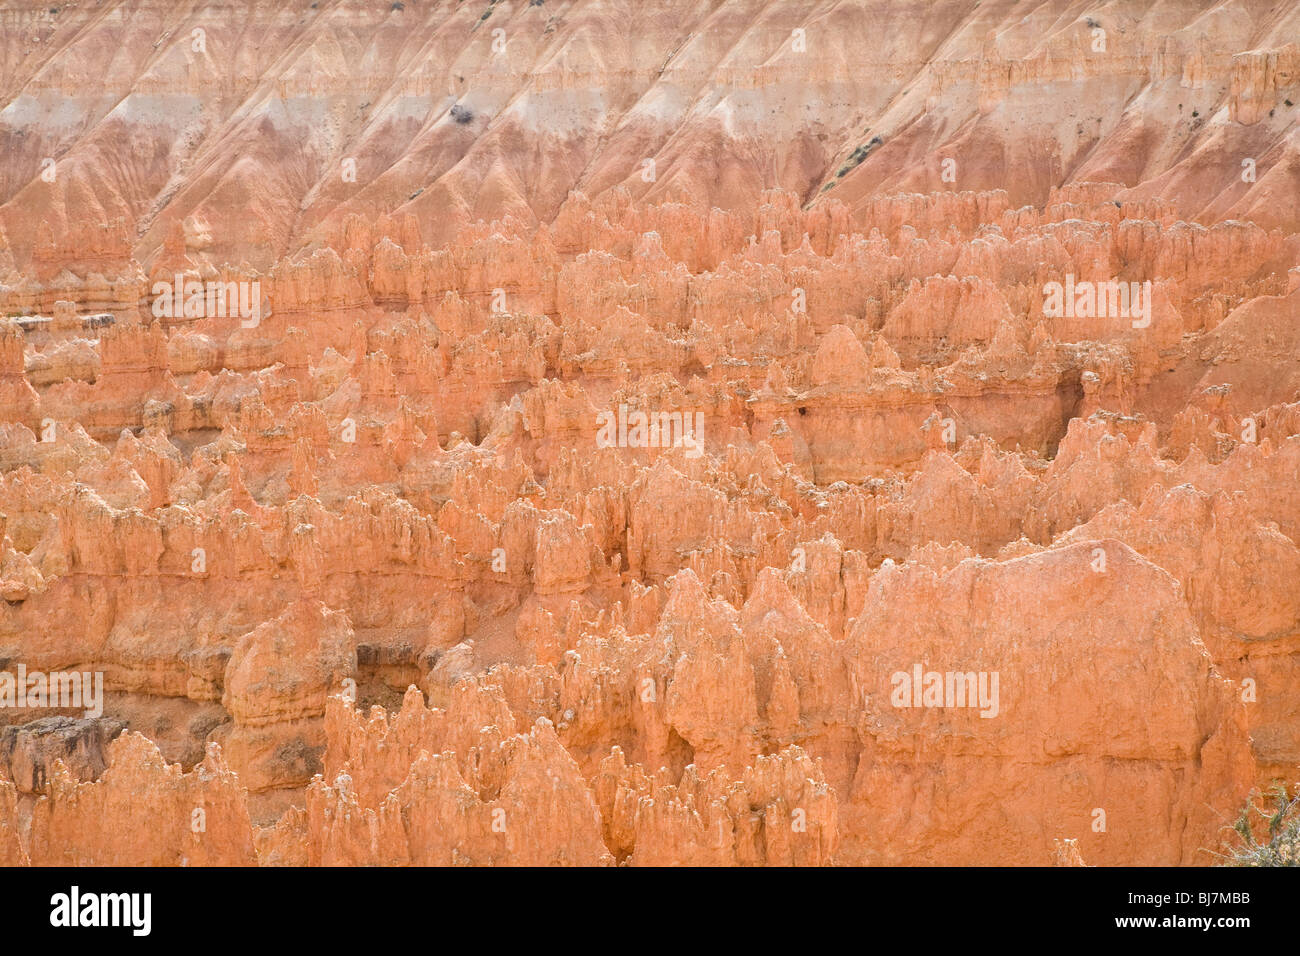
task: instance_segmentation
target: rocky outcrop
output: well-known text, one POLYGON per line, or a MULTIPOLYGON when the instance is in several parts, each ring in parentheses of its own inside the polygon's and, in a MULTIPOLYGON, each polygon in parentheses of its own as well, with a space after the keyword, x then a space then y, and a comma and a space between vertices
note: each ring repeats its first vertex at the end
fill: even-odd
POLYGON ((111 740, 121 733, 124 724, 114 719, 80 719, 65 717, 44 717, 29 724, 0 728, 0 769, 8 779, 15 782, 22 793, 42 793, 56 772, 56 762, 61 762, 65 771, 81 782, 96 780, 107 766, 106 750, 111 740))
POLYGON ((178 765, 166 765, 156 747, 140 734, 128 733, 116 739, 108 748, 109 765, 98 781, 79 783, 61 767, 50 782, 48 792, 37 801, 32 812, 29 842, 32 865, 105 866, 248 865, 254 861, 252 831, 242 790, 235 775, 225 767, 215 744, 193 771, 184 774, 178 765))

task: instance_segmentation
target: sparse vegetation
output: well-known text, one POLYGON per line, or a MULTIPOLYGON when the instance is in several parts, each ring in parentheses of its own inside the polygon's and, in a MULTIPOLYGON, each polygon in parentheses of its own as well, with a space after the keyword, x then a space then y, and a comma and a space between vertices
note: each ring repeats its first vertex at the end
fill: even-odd
POLYGON ((1294 797, 1288 797, 1286 787, 1278 783, 1268 795, 1262 807, 1256 804, 1257 794, 1252 794, 1232 829, 1238 844, 1227 854, 1223 866, 1300 866, 1300 792, 1294 797), (1257 838, 1261 830, 1267 830, 1262 841, 1257 838))
POLYGON ((865 144, 859 146, 855 149, 837 172, 835 178, 839 179, 862 163, 876 147, 883 143, 883 139, 878 134, 865 144))

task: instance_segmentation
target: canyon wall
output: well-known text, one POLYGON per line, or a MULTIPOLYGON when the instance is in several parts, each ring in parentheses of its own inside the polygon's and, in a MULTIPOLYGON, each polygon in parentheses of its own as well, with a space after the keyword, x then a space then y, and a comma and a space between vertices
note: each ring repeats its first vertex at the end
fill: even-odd
POLYGON ((1211 865, 1251 788, 1295 779, 1300 745, 1300 239, 1296 225, 1297 13, 1193 2, 1079 11, 1064 4, 763 4, 407 3, 226 8, 137 4, 6 9, 0 75, 0 672, 102 678, 96 707, 0 693, 0 863, 8 865, 754 865, 1051 863, 1062 853, 1100 865, 1211 865))

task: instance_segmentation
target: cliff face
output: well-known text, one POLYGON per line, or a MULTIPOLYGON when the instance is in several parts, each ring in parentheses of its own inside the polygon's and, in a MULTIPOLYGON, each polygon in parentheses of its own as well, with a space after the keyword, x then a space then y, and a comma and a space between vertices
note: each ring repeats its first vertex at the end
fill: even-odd
POLYGON ((1202 2, 1126 13, 998 4, 767 5, 405 4, 321 9, 252 7, 241 27, 216 8, 11 9, 0 46, 0 227, 0 672, 102 674, 102 707, 0 705, 0 864, 1044 864, 1062 856, 1102 864, 1207 864, 1248 791, 1300 764, 1300 499, 1292 492, 1300 466, 1300 261, 1294 165, 1295 20, 1202 2))
POLYGON ((1091 6, 1052 0, 1028 10, 1011 1, 881 0, 760 4, 663 0, 643 4, 564 2, 261 3, 185 7, 147 0, 110 7, 8 3, 0 55, 1 220, 15 262, 44 284, 71 262, 98 276, 95 308, 123 307, 128 258, 151 261, 174 223, 183 222, 200 266, 247 263, 265 270, 280 256, 325 243, 350 214, 412 216, 435 246, 453 238, 464 222, 512 217, 529 224, 552 221, 574 190, 596 197, 623 186, 637 199, 691 201, 731 211, 751 210, 765 188, 783 188, 816 205, 834 197, 861 216, 880 194, 1007 190, 1010 208, 1043 204, 1060 182, 1117 181, 1138 201, 1173 199, 1201 222, 1243 218, 1268 227, 1294 227, 1299 156, 1291 131, 1300 89, 1300 10, 1202 0, 1091 6))

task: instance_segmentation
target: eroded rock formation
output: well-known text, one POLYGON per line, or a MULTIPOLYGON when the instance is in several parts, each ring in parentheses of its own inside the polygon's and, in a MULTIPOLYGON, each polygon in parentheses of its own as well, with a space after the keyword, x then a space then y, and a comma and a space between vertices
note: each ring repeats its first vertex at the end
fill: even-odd
POLYGON ((82 8, 19 10, 0 56, 0 142, 0 395, 0 672, 103 675, 95 706, 0 686, 0 864, 520 865, 1133 864, 1207 864, 1247 793, 1300 765, 1300 245, 1295 214, 1296 17, 1209 19, 1104 9, 1096 29, 1072 8, 937 5, 928 19, 897 12, 897 36, 867 55, 848 42, 888 5, 770 5, 758 20, 726 3, 705 20, 691 3, 640 13, 636 44, 590 42, 614 27, 600 8, 390 4, 252 15, 278 65, 222 54, 238 38, 218 10, 138 15, 111 46, 82 8), (196 93, 206 106, 192 127, 137 102, 196 93), (293 98, 331 103, 335 125, 285 126, 293 98), (1077 99, 1070 121, 1046 132, 1014 118, 1077 99), (81 90, 91 78, 123 105, 111 115, 81 90), (65 104, 58 116, 27 118, 42 90, 65 104), (23 46, 67 31, 77 35, 55 55, 23 46), (502 24, 509 40, 498 60, 487 28, 502 24), (1069 309, 1049 307, 1052 284, 1069 290, 1069 309))

